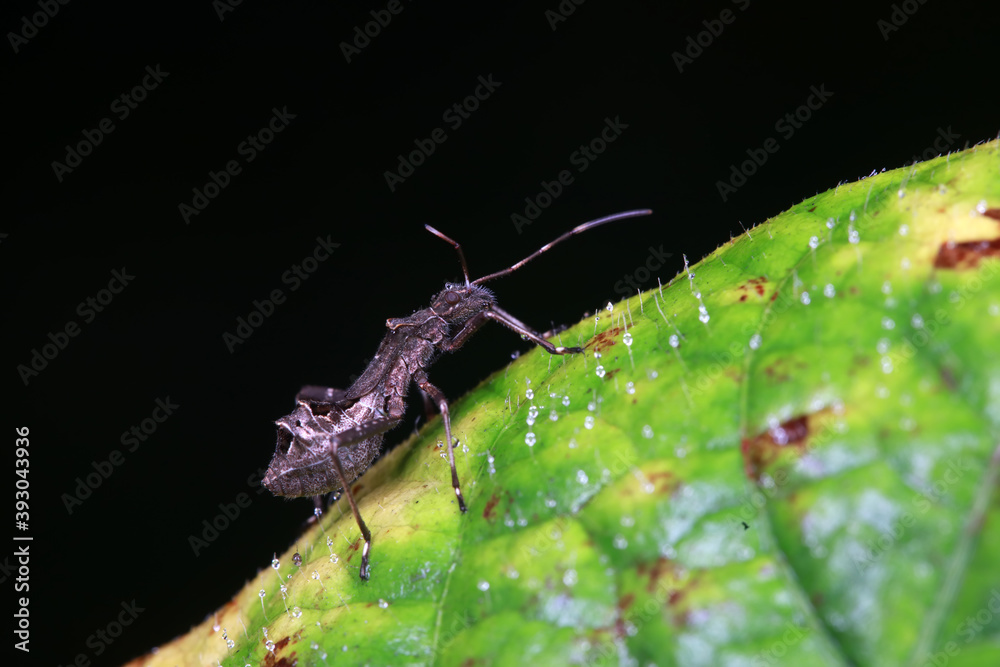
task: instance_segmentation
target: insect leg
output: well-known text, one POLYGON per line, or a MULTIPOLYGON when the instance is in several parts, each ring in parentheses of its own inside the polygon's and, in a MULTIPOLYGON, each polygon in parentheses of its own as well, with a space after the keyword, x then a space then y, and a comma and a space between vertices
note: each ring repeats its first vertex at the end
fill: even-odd
POLYGON ((451 472, 453 488, 458 502, 459 508, 464 514, 467 510, 461 489, 456 468, 448 404, 445 395, 435 386, 430 384, 424 372, 420 371, 414 374, 414 380, 419 388, 429 396, 437 405, 443 419, 446 435, 448 456, 451 472))
POLYGON ((354 516, 365 542, 363 549, 359 575, 361 579, 368 580, 370 575, 369 568, 369 556, 372 538, 370 532, 362 518, 340 461, 338 452, 339 448, 339 436, 332 439, 332 460, 335 471, 343 487, 343 493, 347 498, 354 516))
POLYGON ((336 435, 329 441, 331 462, 342 486, 344 496, 348 499, 353 514, 365 541, 359 574, 362 580, 368 580, 370 575, 369 560, 372 538, 371 533, 362 518, 339 456, 339 448, 342 444, 346 446, 350 445, 384 432, 398 425, 401 419, 397 417, 385 419, 377 419, 346 430, 336 435))
POLYGON ((549 342, 540 334, 536 332, 527 325, 494 304, 489 310, 481 311, 468 320, 452 337, 441 342, 438 346, 444 351, 451 352, 457 350, 474 333, 490 319, 498 322, 529 339, 553 354, 582 353, 584 348, 556 346, 549 342))
POLYGON ((545 349, 551 354, 583 353, 584 349, 577 347, 566 347, 556 346, 546 340, 539 334, 507 312, 494 305, 489 310, 483 311, 483 315, 488 318, 498 322, 527 338, 545 349))
POLYGON ((461 329, 456 332, 450 339, 446 338, 439 343, 439 347, 444 351, 453 352, 462 346, 466 340, 487 322, 489 321, 485 310, 477 313, 464 323, 461 329))
POLYGON ((437 411, 437 407, 435 403, 428 394, 428 393, 418 386, 418 389, 421 395, 422 401, 424 407, 425 417, 428 421, 433 418, 437 411))

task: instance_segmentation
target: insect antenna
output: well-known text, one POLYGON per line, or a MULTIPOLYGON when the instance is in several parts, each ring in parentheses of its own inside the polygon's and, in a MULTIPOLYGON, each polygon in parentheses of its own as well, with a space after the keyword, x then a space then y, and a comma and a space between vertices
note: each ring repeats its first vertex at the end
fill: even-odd
POLYGON ((436 236, 449 243, 455 248, 459 256, 462 268, 466 286, 469 286, 470 282, 465 258, 462 250, 460 244, 443 233, 428 225, 426 223, 424 228, 436 236))
MULTIPOLYGON (((508 275, 556 245, 575 235, 607 223, 623 219, 648 215, 653 212, 648 209, 621 212, 600 218, 581 224, 541 247, 540 249, 506 269, 493 273, 472 281, 472 284, 479 284, 508 275)), ((442 234, 435 232, 444 239, 449 240, 442 234)))

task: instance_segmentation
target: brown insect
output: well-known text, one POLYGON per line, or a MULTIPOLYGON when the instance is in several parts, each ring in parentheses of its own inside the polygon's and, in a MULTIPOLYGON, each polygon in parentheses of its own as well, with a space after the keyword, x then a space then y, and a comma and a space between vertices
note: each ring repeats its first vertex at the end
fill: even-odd
POLYGON ((365 542, 359 576, 368 580, 371 534, 360 514, 349 483, 361 476, 381 453, 384 433, 398 425, 403 418, 408 387, 413 383, 437 407, 443 419, 453 487, 460 511, 467 511, 456 471, 448 403, 443 393, 428 380, 426 370, 441 353, 455 351, 487 321, 496 321, 554 354, 581 353, 583 348, 557 346, 498 306, 493 293, 481 284, 507 275, 569 237, 610 222, 652 213, 645 209, 619 213, 581 224, 508 268, 471 281, 460 244, 426 224, 426 230, 455 246, 466 282, 448 285, 433 297, 431 305, 404 318, 388 318, 386 325, 389 330, 364 373, 346 390, 317 386, 304 386, 298 394, 294 411, 278 420, 277 447, 262 484, 276 495, 290 497, 316 496, 319 505, 322 495, 343 490, 365 542))

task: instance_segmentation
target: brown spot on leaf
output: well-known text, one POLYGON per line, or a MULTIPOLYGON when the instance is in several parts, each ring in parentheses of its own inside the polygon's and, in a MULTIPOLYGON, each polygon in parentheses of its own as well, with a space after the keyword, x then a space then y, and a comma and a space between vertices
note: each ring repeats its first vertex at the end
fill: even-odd
POLYGON ((483 518, 492 522, 496 517, 494 514, 494 510, 500 499, 499 491, 494 491, 487 503, 484 509, 483 518))
POLYGON ((745 473, 750 480, 759 481, 761 475, 783 452, 796 451, 800 455, 805 449, 810 432, 809 415, 800 415, 771 428, 764 432, 752 438, 744 438, 741 445, 741 452, 743 456, 745 473))
POLYGON ((743 302, 747 301, 748 297, 755 294, 759 297, 763 297, 766 292, 766 286, 768 282, 767 277, 762 276, 748 280, 737 286, 734 290, 739 294, 738 301, 743 302))
POLYGON ((261 667, 295 667, 297 664, 296 654, 293 650, 290 655, 277 658, 277 654, 288 645, 290 639, 287 635, 279 641, 275 642, 273 650, 267 652, 262 662, 260 663, 261 667))
POLYGON ((948 242, 941 244, 933 266, 940 269, 967 270, 977 267, 982 259, 1000 257, 1000 238, 989 240, 980 240, 955 243, 948 242))
POLYGON ((599 334, 586 343, 585 348, 593 347, 594 352, 600 352, 616 344, 617 342, 616 337, 623 332, 623 328, 615 326, 599 334))
POLYGON ((355 552, 356 553, 358 551, 363 540, 363 538, 359 536, 359 538, 355 541, 350 543, 348 548, 351 553, 348 555, 347 560, 349 563, 355 552))
POLYGON ((648 474, 648 481, 653 484, 656 493, 662 495, 673 494, 682 483, 671 471, 660 471, 648 474))
POLYGON ((778 427, 777 431, 783 430, 784 434, 785 444, 797 444, 805 440, 809 432, 808 421, 808 417, 804 415, 792 419, 785 422, 778 427))
POLYGON ((781 364, 779 360, 765 367, 764 371, 768 378, 775 382, 785 382, 789 380, 791 376, 785 371, 780 369, 781 364))
POLYGON ((670 590, 667 600, 668 605, 670 609, 672 623, 677 627, 684 627, 688 625, 690 614, 690 610, 685 604, 685 600, 689 591, 695 586, 700 575, 696 574, 682 587, 670 590))
POLYGON ((813 212, 816 210, 816 206, 815 205, 808 209, 806 210, 809 212, 813 212))
POLYGON ((627 593, 620 598, 617 605, 620 610, 624 611, 628 609, 634 601, 635 597, 634 593, 627 593))
POLYGON ((957 389, 958 385, 954 372, 949 366, 942 366, 939 372, 943 381, 950 391, 954 391, 957 389))
POLYGON ((771 382, 781 383, 786 382, 792 378, 797 372, 808 368, 808 364, 801 360, 782 358, 778 358, 763 369, 765 374, 771 382))
POLYGON ((658 560, 654 562, 650 569, 650 579, 647 588, 647 592, 654 592, 656 588, 659 578, 668 572, 672 572, 675 568, 672 562, 661 556, 658 560))
POLYGON ((616 373, 620 372, 621 368, 616 368, 618 369, 613 369, 606 372, 604 379, 606 381, 610 380, 616 373))

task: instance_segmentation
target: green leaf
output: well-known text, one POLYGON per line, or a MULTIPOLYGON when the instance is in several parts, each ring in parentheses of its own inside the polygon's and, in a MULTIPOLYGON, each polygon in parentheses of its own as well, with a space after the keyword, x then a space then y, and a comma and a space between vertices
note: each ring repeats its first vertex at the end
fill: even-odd
POLYGON ((439 418, 381 461, 356 483, 360 508, 374 536, 371 581, 358 580, 360 534, 343 500, 300 538, 301 567, 286 553, 205 623, 137 664, 308 665, 340 664, 515 665, 971 665, 1000 664, 1000 448, 1000 154, 996 140, 970 150, 845 184, 809 199, 727 243, 663 287, 619 303, 557 336, 566 345, 586 345, 586 354, 555 358, 535 348, 452 405, 459 473, 470 507, 460 515, 451 490, 439 418))

